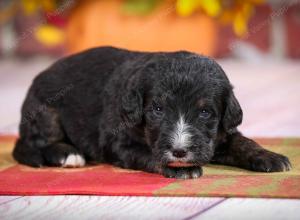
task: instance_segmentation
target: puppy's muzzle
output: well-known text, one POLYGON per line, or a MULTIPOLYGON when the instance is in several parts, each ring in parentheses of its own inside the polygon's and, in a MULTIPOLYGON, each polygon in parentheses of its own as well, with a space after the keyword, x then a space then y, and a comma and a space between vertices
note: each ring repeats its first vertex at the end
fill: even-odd
POLYGON ((182 149, 176 149, 172 151, 172 155, 176 158, 182 158, 186 157, 187 153, 187 151, 182 149))

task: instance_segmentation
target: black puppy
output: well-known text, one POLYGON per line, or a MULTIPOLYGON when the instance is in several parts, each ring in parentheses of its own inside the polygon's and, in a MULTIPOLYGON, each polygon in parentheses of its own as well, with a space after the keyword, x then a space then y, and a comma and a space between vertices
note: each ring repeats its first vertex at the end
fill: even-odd
POLYGON ((287 157, 266 150, 237 131, 236 127, 242 122, 242 110, 232 91, 232 87, 222 68, 213 60, 203 56, 183 51, 168 53, 149 53, 135 52, 109 47, 99 47, 60 60, 36 77, 29 91, 22 109, 22 120, 20 126, 20 135, 13 153, 14 158, 21 163, 36 167, 47 166, 80 167, 88 163, 108 163, 125 168, 143 170, 149 172, 160 173, 167 177, 184 178, 196 178, 202 175, 201 166, 210 162, 235 166, 255 171, 267 172, 286 171, 292 168, 287 157))

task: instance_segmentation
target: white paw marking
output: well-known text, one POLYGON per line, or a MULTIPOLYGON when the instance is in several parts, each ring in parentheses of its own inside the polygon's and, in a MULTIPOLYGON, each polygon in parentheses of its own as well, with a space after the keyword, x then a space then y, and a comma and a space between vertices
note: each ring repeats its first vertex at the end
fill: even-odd
POLYGON ((62 163, 62 167, 70 168, 75 167, 83 167, 85 164, 86 163, 84 158, 81 155, 77 154, 69 154, 66 158, 62 160, 61 165, 62 163))
POLYGON ((191 175, 193 179, 194 178, 199 178, 201 175, 202 174, 198 171, 193 171, 191 175))
POLYGON ((283 171, 290 171, 292 168, 290 164, 289 163, 287 164, 283 164, 283 171))

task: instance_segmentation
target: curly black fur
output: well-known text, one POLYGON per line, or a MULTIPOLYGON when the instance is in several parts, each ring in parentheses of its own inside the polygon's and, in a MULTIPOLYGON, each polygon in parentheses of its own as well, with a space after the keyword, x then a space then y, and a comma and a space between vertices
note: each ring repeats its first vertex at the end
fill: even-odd
POLYGON ((287 157, 267 151, 254 142, 242 136, 236 128, 242 121, 242 110, 232 91, 232 87, 222 68, 212 59, 185 51, 166 53, 149 53, 135 52, 109 47, 100 47, 61 59, 36 77, 28 93, 22 109, 22 120, 20 124, 20 136, 13 153, 14 158, 21 163, 36 167, 43 166, 61 166, 66 165, 81 166, 85 164, 77 158, 67 159, 71 155, 80 155, 87 163, 109 163, 121 167, 159 173, 168 177, 185 178, 196 178, 202 174, 201 166, 210 162, 232 165, 257 171, 281 171, 291 169, 287 157), (185 168, 169 167, 168 164, 179 161, 194 164, 194 166, 185 168), (70 159, 71 165, 66 161, 70 159))

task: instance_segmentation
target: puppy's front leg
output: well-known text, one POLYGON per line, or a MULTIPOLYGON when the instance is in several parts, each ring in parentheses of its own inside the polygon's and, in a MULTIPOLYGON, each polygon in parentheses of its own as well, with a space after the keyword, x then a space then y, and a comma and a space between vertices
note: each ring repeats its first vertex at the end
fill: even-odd
POLYGON ((228 140, 224 143, 219 145, 216 149, 215 154, 211 162, 221 164, 234 166, 250 170, 262 172, 274 172, 287 171, 291 169, 291 165, 287 157, 267 150, 263 148, 254 141, 243 136, 238 132, 228 137, 228 140))
POLYGON ((145 145, 139 144, 135 142, 134 143, 127 140, 127 141, 124 140, 119 142, 114 143, 110 149, 105 152, 105 162, 127 169, 140 170, 153 173, 161 173, 161 166, 152 154, 151 150, 145 145), (125 142, 127 144, 122 144, 125 142))

